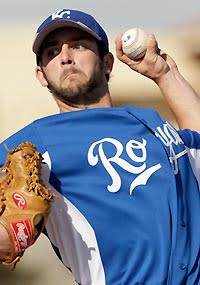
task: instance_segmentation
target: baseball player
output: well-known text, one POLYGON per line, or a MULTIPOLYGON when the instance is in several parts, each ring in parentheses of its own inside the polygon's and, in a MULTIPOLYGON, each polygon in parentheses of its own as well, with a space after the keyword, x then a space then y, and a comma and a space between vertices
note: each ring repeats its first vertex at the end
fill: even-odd
MULTIPOLYGON (((109 51, 108 39, 104 30, 92 16, 84 12, 66 9, 51 14, 39 27, 33 45, 33 51, 37 58, 36 75, 42 86, 48 88, 59 106, 60 113, 36 120, 8 138, 0 146, 0 161, 2 165, 6 156, 5 144, 10 149, 24 141, 31 141, 43 156, 45 162, 43 169, 43 179, 57 198, 53 202, 50 215, 46 224, 45 231, 56 253, 66 267, 72 272, 77 284, 86 285, 167 285, 195 285, 200 284, 200 238, 199 219, 200 213, 198 167, 199 134, 189 130, 177 131, 170 123, 163 119, 154 110, 129 106, 114 108, 112 104, 108 83, 113 64, 113 56, 109 51)), ((143 60, 137 61, 131 60, 122 52, 120 35, 116 40, 116 53, 118 58, 132 69, 152 79, 159 87, 173 111, 181 128, 189 128, 198 130, 199 97, 181 75, 173 59, 158 48, 155 36, 149 35, 147 51, 143 60), (190 113, 192 120, 187 119, 190 113)), ((6 248, 9 256, 9 247, 6 233, 1 232, 0 239, 6 238, 1 244, 1 253, 6 248)))

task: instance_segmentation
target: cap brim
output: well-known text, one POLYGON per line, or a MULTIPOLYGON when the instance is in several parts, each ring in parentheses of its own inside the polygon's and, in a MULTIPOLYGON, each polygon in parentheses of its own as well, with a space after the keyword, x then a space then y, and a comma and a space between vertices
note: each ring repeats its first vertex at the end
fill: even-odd
POLYGON ((50 33, 59 28, 68 27, 77 28, 82 30, 85 31, 90 34, 98 40, 101 41, 101 38, 95 33, 93 31, 83 24, 79 22, 77 22, 70 20, 65 20, 64 19, 60 20, 54 21, 48 25, 42 31, 37 34, 33 43, 33 47, 32 47, 34 54, 35 52, 36 56, 44 40, 50 33))

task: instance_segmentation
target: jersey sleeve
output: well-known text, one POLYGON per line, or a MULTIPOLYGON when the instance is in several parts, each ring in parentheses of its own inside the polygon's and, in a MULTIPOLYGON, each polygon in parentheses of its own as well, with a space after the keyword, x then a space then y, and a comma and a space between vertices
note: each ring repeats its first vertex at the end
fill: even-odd
MULTIPOLYGON (((186 130, 182 130, 180 131, 179 132, 179 136, 180 135, 188 151, 189 161, 190 159, 191 166, 198 182, 199 186, 200 186, 200 133, 196 132, 197 131, 186 130)), ((200 189, 200 187, 198 188, 200 189)))

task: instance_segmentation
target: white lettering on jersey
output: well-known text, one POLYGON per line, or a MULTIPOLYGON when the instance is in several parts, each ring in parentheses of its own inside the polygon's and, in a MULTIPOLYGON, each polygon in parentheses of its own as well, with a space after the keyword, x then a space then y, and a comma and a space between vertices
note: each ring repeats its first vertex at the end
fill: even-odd
POLYGON ((123 146, 118 140, 111 138, 105 138, 93 143, 90 147, 88 153, 88 161, 90 165, 95 166, 100 160, 112 179, 112 184, 107 186, 108 191, 112 192, 116 192, 120 190, 121 186, 121 178, 114 167, 113 168, 112 162, 118 165, 125 170, 130 173, 135 174, 139 174, 133 181, 130 186, 130 195, 137 186, 142 185, 146 185, 147 182, 151 175, 161 168, 161 164, 157 164, 149 168, 146 168, 146 161, 147 157, 146 144, 147 143, 145 139, 142 139, 142 142, 134 140, 130 140, 126 145, 125 151, 131 160, 136 163, 136 166, 133 165, 121 158, 121 156, 124 150, 123 146), (107 157, 104 151, 104 143, 110 143, 115 147, 116 151, 115 155, 111 156, 112 157, 107 157), (94 152, 97 148, 97 155, 94 154, 94 152), (137 149, 137 154, 133 151, 137 149), (140 156, 138 153, 139 150, 140 156))
POLYGON ((158 128, 157 126, 157 131, 155 134, 162 142, 163 144, 169 148, 169 155, 170 153, 169 159, 173 169, 175 175, 176 174, 178 173, 178 165, 177 160, 182 156, 187 153, 187 150, 186 149, 176 154, 173 145, 183 144, 183 142, 181 138, 175 129, 167 122, 164 124, 163 125, 161 129, 160 125, 158 128))
POLYGON ((62 10, 64 9, 60 10, 56 12, 51 15, 52 16, 52 20, 56 19, 57 18, 62 19, 60 18, 64 18, 62 17, 66 14, 69 16, 66 18, 70 18, 70 16, 71 12, 68 10, 62 10))

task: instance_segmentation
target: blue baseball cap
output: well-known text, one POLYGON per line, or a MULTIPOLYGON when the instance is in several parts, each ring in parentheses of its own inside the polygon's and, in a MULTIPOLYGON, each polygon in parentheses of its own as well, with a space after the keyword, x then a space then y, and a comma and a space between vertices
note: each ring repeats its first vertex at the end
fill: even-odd
POLYGON ((90 15, 84 12, 75 10, 65 9, 63 9, 56 12, 51 15, 41 24, 37 30, 36 36, 32 48, 34 53, 37 55, 44 40, 47 36, 50 33, 59 28, 66 27, 72 27, 80 29, 88 33, 98 40, 98 41, 102 43, 102 45, 107 53, 109 50, 109 45, 107 36, 105 32, 98 22, 90 15))

